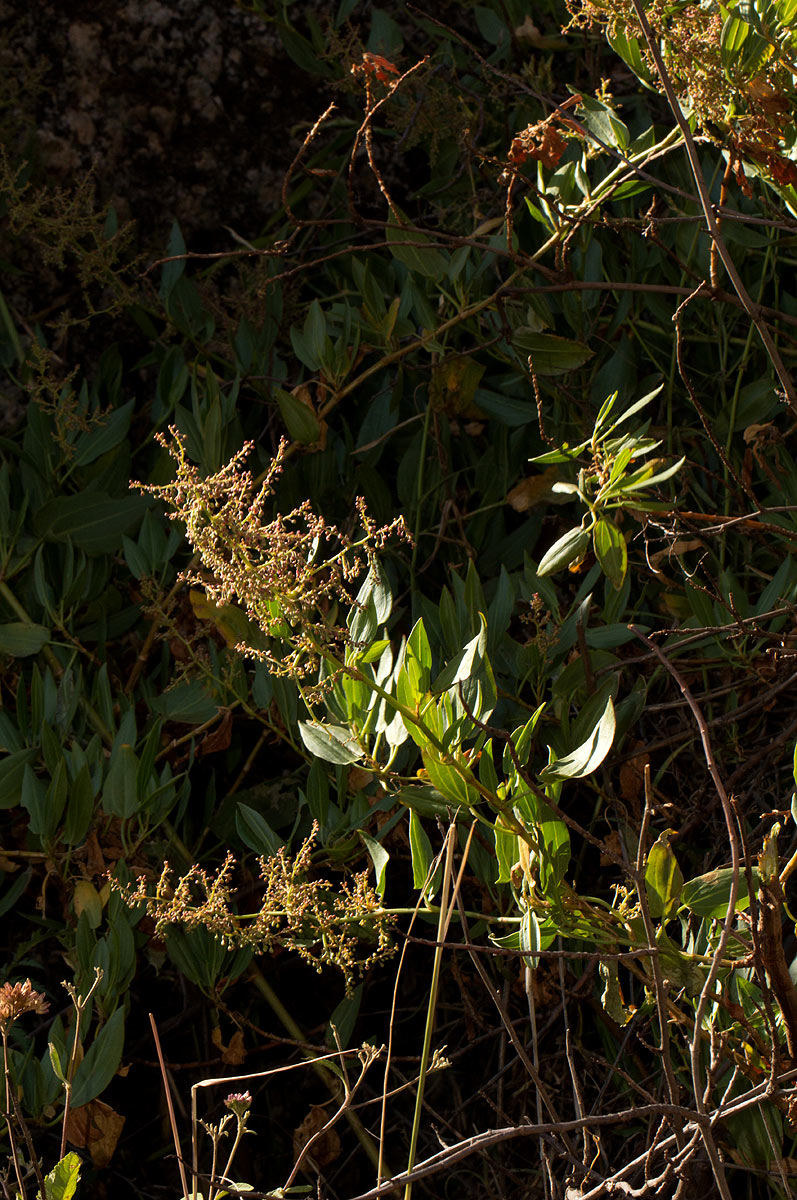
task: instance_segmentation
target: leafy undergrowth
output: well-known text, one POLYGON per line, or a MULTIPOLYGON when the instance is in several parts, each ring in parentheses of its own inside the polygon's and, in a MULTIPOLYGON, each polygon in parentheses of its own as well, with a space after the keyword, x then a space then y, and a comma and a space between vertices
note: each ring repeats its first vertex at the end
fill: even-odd
POLYGON ((53 193, 30 162, 3 163, 3 257, 30 290, 39 273, 64 287, 24 311, 25 286, 0 303, 6 388, 26 399, 25 417, 3 439, 0 478, 0 846, 5 953, 0 1008, 8 1092, 8 1195, 260 1194, 359 1197, 403 1193, 589 1198, 632 1190, 635 1195, 789 1196, 797 1156, 792 1125, 797 1039, 789 881, 797 860, 793 629, 797 591, 793 355, 797 305, 785 281, 794 265, 793 3, 690 7, 673 14, 634 2, 536 11, 511 0, 439 16, 345 3, 323 20, 272 21, 319 107, 265 224, 228 253, 192 255, 176 225, 158 263, 137 258, 134 235, 84 187, 53 193))

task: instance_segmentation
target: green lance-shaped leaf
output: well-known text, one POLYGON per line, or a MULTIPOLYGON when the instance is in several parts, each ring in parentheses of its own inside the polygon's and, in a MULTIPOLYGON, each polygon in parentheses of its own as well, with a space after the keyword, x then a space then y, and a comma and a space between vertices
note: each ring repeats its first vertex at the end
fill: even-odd
POLYGON ((618 968, 615 959, 599 963, 599 973, 603 983, 603 989, 600 997, 602 1006, 609 1017, 622 1027, 627 1024, 633 1015, 633 1011, 626 1006, 623 996, 618 976, 618 968))
POLYGON ((109 1084, 120 1064, 124 1042, 124 1010, 119 1006, 96 1036, 88 1051, 76 1070, 72 1094, 72 1103, 75 1108, 83 1106, 101 1094, 109 1084))
POLYGON ((433 849, 429 838, 422 826, 420 819, 414 808, 409 809, 409 837, 411 852, 414 889, 420 890, 425 887, 427 898, 431 898, 435 890, 433 881, 429 877, 429 872, 433 857, 433 849))
POLYGON ((37 654, 49 640, 50 632, 47 627, 37 624, 25 622, 7 622, 0 625, 0 653, 15 658, 21 658, 37 654))
POLYGON ((644 86, 654 91, 654 83, 652 74, 643 57, 639 40, 635 37, 628 35, 625 27, 618 25, 611 37, 607 33, 607 39, 610 45, 629 67, 644 86))
POLYGON ((684 881, 683 875, 669 841, 672 831, 667 829, 658 838, 648 854, 645 875, 645 885, 650 913, 653 918, 668 920, 674 915, 679 905, 684 881))
POLYGON ((590 536, 590 531, 579 526, 570 530, 555 542, 544 555, 537 569, 537 575, 542 576, 550 575, 579 561, 583 556, 589 544, 590 536))
POLYGON ((30 766, 38 755, 35 749, 19 749, 0 760, 0 809, 5 809, 17 806, 20 801, 26 765, 30 766))
POLYGON ((627 547, 622 532, 611 522, 601 517, 594 528, 593 543, 596 557, 604 573, 617 590, 623 586, 627 568, 627 547))
POLYGON ((608 754, 613 742, 616 727, 615 710, 610 696, 602 714, 588 738, 575 750, 545 767, 540 773, 541 780, 546 783, 586 777, 598 768, 608 754))
POLYGON ((292 439, 304 445, 310 445, 319 441, 321 434, 321 427, 313 409, 298 396, 278 387, 274 391, 282 419, 292 439))
POLYGON ((260 813, 243 802, 238 802, 235 819, 236 831, 238 835, 245 844, 256 853, 268 857, 275 856, 284 843, 260 813))
POLYGON ((440 251, 429 244, 430 238, 419 230, 403 227, 409 224, 404 216, 398 209, 394 209, 385 229, 386 241, 392 255, 409 269, 435 281, 441 279, 448 269, 448 261, 440 251))
POLYGON ((376 877, 375 890, 383 902, 386 883, 386 871, 390 856, 384 846, 360 829, 360 836, 368 851, 373 863, 376 877))
POLYGON ((554 376, 564 374, 580 367, 593 355, 593 351, 583 343, 551 334, 537 332, 526 327, 520 327, 513 332, 512 345, 518 355, 528 360, 530 369, 537 375, 554 376))
POLYGON ((349 729, 343 726, 313 721, 314 722, 299 722, 300 733, 305 746, 311 753, 325 761, 340 765, 346 765, 357 761, 363 756, 363 752, 349 729))
POLYGON ((534 969, 537 964, 536 954, 542 947, 542 942, 540 924, 536 913, 527 908, 523 914, 519 930, 519 945, 524 956, 524 964, 530 969, 534 969))

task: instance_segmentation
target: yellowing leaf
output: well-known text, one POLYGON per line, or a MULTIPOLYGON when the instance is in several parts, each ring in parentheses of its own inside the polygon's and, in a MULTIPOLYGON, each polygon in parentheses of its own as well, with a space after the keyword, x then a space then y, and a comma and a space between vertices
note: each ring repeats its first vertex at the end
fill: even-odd
POLYGON ((234 605, 218 606, 202 592, 192 588, 189 592, 189 599, 196 619, 212 623, 224 639, 228 647, 233 648, 238 645, 244 643, 250 646, 256 646, 260 635, 258 630, 242 610, 234 605))
POLYGON ((78 918, 85 913, 90 927, 94 929, 98 928, 102 918, 103 901, 95 886, 89 880, 81 879, 76 882, 73 895, 73 902, 75 913, 78 918))
POLYGON ((473 402, 475 392, 486 367, 470 358, 461 357, 437 365, 433 370, 429 388, 430 401, 435 409, 452 416, 478 417, 483 415, 480 410, 473 402))

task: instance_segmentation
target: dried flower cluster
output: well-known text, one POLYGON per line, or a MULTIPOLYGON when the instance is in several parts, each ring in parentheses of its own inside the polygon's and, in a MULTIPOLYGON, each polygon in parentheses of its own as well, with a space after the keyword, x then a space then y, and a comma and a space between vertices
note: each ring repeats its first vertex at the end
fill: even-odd
POLYGON ((315 513, 307 500, 287 515, 266 520, 265 509, 283 465, 286 442, 282 443, 259 488, 243 465, 253 446, 248 442, 219 472, 204 479, 188 460, 184 443, 175 427, 170 429, 173 440, 159 439, 176 463, 176 479, 162 486, 133 485, 158 496, 171 507, 170 517, 185 523, 187 537, 208 574, 187 579, 200 585, 218 606, 237 599, 262 631, 283 644, 274 653, 240 645, 241 652, 267 660, 273 672, 303 679, 317 672, 322 659, 334 659, 350 640, 346 628, 329 619, 337 604, 349 608, 356 604, 349 587, 393 534, 409 541, 402 517, 381 528, 369 518, 361 497, 355 503, 364 535, 356 542, 315 513))
POLYGON ((558 164, 565 149, 565 140, 554 126, 552 117, 528 126, 513 138, 510 149, 509 158, 513 165, 518 166, 529 160, 538 161, 548 169, 554 169, 558 164))
POLYGON ((23 982, 14 984, 6 983, 0 986, 0 1028, 4 1034, 15 1020, 27 1013, 45 1014, 49 1007, 44 995, 33 990, 31 980, 27 979, 23 982))
MULTIPOLYGON (((663 0, 645 1, 645 14, 660 43, 665 66, 681 99, 695 114, 704 128, 711 125, 730 130, 736 149, 765 167, 778 184, 797 183, 797 165, 785 152, 795 141, 795 79, 796 71, 791 32, 774 24, 770 16, 759 23, 761 53, 751 58, 747 40, 742 53, 723 61, 720 38, 729 12, 716 2, 673 5, 663 0)), ((604 27, 612 38, 619 33, 635 39, 655 81, 658 76, 631 0, 567 0, 575 25, 604 27)))
POLYGON ((292 859, 283 847, 274 857, 259 859, 263 893, 258 912, 242 915, 234 911, 234 857, 229 853, 217 873, 211 876, 197 865, 175 882, 167 862, 151 895, 145 879, 140 878, 136 890, 126 894, 127 903, 145 903, 161 937, 173 924, 187 930, 201 926, 219 938, 227 948, 249 947, 258 954, 268 954, 278 947, 294 950, 320 971, 325 964, 337 967, 344 975, 347 988, 373 963, 394 953, 390 935, 394 919, 382 910, 380 899, 368 883, 366 871, 334 889, 328 881, 309 879, 310 862, 317 826, 292 859))
POLYGON ((356 76, 362 76, 367 79, 374 78, 381 83, 388 84, 392 83, 391 76, 398 77, 399 72, 394 64, 382 56, 368 52, 364 52, 360 63, 353 63, 351 67, 351 73, 356 76))

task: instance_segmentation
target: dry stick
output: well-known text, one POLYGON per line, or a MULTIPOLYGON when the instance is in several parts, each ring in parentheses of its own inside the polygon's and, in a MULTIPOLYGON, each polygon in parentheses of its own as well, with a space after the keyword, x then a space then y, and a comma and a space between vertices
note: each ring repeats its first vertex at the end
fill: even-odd
MULTIPOLYGON (((495 989, 483 965, 476 954, 469 948, 469 954, 478 974, 495 1006, 519 1058, 535 1085, 539 1096, 552 1119, 552 1130, 561 1123, 556 1107, 545 1084, 518 1036, 513 1024, 503 1006, 500 995, 495 989)), ((470 943, 469 927, 466 913, 460 897, 458 897, 458 906, 464 935, 467 943, 470 943)), ((573 1146, 564 1135, 560 1135, 571 1157, 578 1162, 573 1146)))
POLYGON ((770 522, 761 521, 759 517, 768 513, 787 512, 795 512, 795 506, 775 506, 767 508, 762 508, 759 514, 747 514, 739 516, 725 518, 718 514, 712 514, 693 512, 688 510, 678 511, 673 510, 667 515, 676 515, 686 521, 703 521, 716 522, 716 524, 700 531, 703 535, 721 532, 730 527, 740 524, 750 526, 751 530, 756 529, 775 533, 788 539, 797 540, 797 531, 791 530, 786 527, 770 522))
POLYGON ((771 990, 768 985, 767 974, 767 965, 763 955, 760 936, 760 908, 754 879, 750 853, 744 826, 739 815, 739 807, 736 798, 731 795, 731 800, 737 820, 745 865, 745 873, 750 903, 750 928, 756 975, 759 981, 763 1005, 764 1017, 771 1047, 770 1060, 770 1090, 774 1092, 780 1067, 780 1058, 775 1016, 772 1005, 771 990))
MULTIPOLYGON (((694 1019, 694 1031, 691 1048, 691 1071, 695 1102, 699 1115, 705 1115, 706 1107, 701 1080, 700 1052, 703 1021, 733 927, 740 880, 740 860, 735 815, 716 764, 705 719, 682 675, 656 645, 633 624, 628 628, 648 647, 676 681, 693 714, 700 733, 705 759, 723 811, 731 854, 732 879, 727 911, 719 941, 700 995, 694 1019)), ((711 1129, 702 1126, 703 1141, 712 1167, 719 1192, 724 1200, 731 1200, 723 1165, 711 1129)))
MULTIPOLYGON (((15 1118, 20 1128, 27 1147, 30 1163, 39 1186, 39 1200, 49 1200, 49 1194, 40 1163, 34 1147, 28 1126, 21 1111, 19 1103, 12 1088, 7 1094, 11 1101, 15 1118)), ((17 1159, 17 1150, 14 1142, 10 1122, 9 1124, 9 1133, 12 1139, 12 1156, 18 1181, 21 1184, 17 1159)), ((24 1185, 21 1193, 25 1196, 24 1185)), ((59 1156, 63 1159, 65 1151, 59 1156)), ((8 1086, 8 1077, 5 1078, 8 1086)))
POLYGON ((362 123, 357 131, 350 157, 349 176, 349 193, 351 210, 356 219, 358 215, 353 200, 352 182, 355 157, 361 141, 364 139, 369 166, 380 190, 392 214, 396 216, 396 209, 383 178, 374 160, 372 138, 372 121, 377 112, 394 96, 405 80, 427 63, 429 56, 425 56, 389 85, 388 93, 374 104, 371 103, 370 84, 366 88, 367 106, 365 115, 362 123))
MULTIPOLYGON (((575 1110, 578 1117, 583 1117, 586 1112, 583 1099, 583 1094, 578 1078, 572 1044, 571 1030, 567 1010, 567 995, 565 985, 564 959, 560 958, 558 964, 559 985, 565 1037, 565 1054, 571 1079, 575 1110)), ((589 1168, 588 1158, 589 1150, 589 1137, 598 1147, 599 1141, 585 1128, 583 1135, 582 1161, 585 1169, 589 1168)), ((531 978, 531 968, 526 965, 526 980, 527 994, 530 990, 531 978)), ((535 1065, 538 1065, 537 1050, 535 1038, 535 1065)), ((541 1115, 538 1098, 538 1108, 537 1119, 541 1121, 541 1115)))
MULTIPOLYGON (((359 1052, 353 1050, 347 1051, 338 1050, 308 1058, 303 1061, 261 1071, 202 1079, 191 1087, 191 1109, 194 1173, 195 1182, 199 1178, 198 1165, 198 1093, 199 1089, 240 1082, 246 1082, 296 1070, 310 1065, 319 1070, 321 1063, 331 1059, 340 1058, 345 1054, 351 1055, 359 1052)), ((348 1111, 346 1102, 340 1111, 348 1111)), ((211 1175, 211 1183, 215 1182, 211 1175)), ((362 1078, 361 1074, 358 1086, 362 1078)))
POLYGON ((189 1193, 178 1129, 176 1120, 168 1077, 157 1028, 154 1016, 150 1012, 149 1017, 161 1071, 170 1124, 173 1136, 176 1153, 180 1174, 184 1200, 189 1200, 189 1193))
MULTIPOLYGON (((334 1099, 339 1102, 339 1080, 322 1060, 334 1055, 316 1055, 304 1048, 307 1044, 304 1034, 292 1016, 258 968, 254 966, 249 971, 248 978, 265 999, 283 1026, 302 1051, 305 1060, 312 1068, 327 1088, 334 1099)), ((377 1166, 379 1158, 372 1136, 352 1109, 347 1108, 344 1115, 351 1128, 373 1165, 377 1166)))
POLYGON ((282 1188, 283 1192, 287 1194, 312 1146, 318 1141, 334 1126, 345 1111, 351 1107, 354 1098, 369 1068, 381 1053, 381 1049, 371 1047, 372 1054, 360 1052, 361 1072, 353 1086, 349 1086, 344 1057, 336 1034, 336 1039, 338 1043, 341 1074, 344 1090, 344 1098, 337 1110, 326 1122, 321 1128, 311 1135, 301 1150, 285 1183, 282 1188))
MULTIPOLYGON (((384 1159, 384 1147, 386 1139, 387 1099, 392 1094, 388 1090, 389 1071, 391 1066, 395 1025, 395 1016, 398 1005, 398 991, 408 946, 411 942, 419 939, 412 939, 410 935, 415 921, 426 896, 427 889, 432 883, 445 854, 447 845, 447 840, 438 854, 429 866, 425 880, 412 914, 402 948, 393 984, 393 991, 389 1022, 384 1079, 381 1100, 380 1129, 378 1138, 379 1150, 377 1166, 377 1187, 381 1184, 383 1176, 389 1174, 384 1159)), ((434 941, 435 948, 445 943, 434 941)))
POLYGON ((682 343, 681 314, 691 300, 699 295, 707 287, 703 280, 700 285, 683 301, 679 304, 672 318, 676 333, 676 357, 679 373, 706 433, 726 471, 733 480, 738 490, 744 492, 752 503, 760 510, 761 507, 751 487, 742 480, 732 466, 708 419, 687 373, 683 357, 682 343))
POLYGON ((653 59, 671 110, 681 130, 691 169, 709 233, 736 292, 745 310, 754 324, 782 386, 789 404, 797 415, 797 392, 767 326, 745 287, 720 232, 714 210, 700 164, 693 135, 681 108, 654 33, 647 18, 642 0, 631 0, 650 53, 653 59))
MULTIPOLYGON (((699 298, 731 304, 736 308, 743 307, 738 297, 722 289, 710 290, 706 289, 698 294, 693 287, 613 280, 603 281, 593 281, 573 280, 563 283, 534 286, 533 288, 513 289, 511 294, 525 294, 530 292, 536 294, 553 294, 561 292, 582 291, 611 291, 648 293, 699 298)), ((793 316, 767 306, 758 305, 758 311, 763 316, 769 316, 781 320, 786 324, 797 326, 797 316, 793 316)))
MULTIPOLYGON (((634 1107, 608 1114, 594 1114, 587 1117, 565 1121, 512 1126, 488 1130, 461 1141, 436 1153, 421 1163, 410 1173, 405 1172, 350 1200, 372 1200, 402 1187, 406 1184, 436 1173, 490 1146, 522 1137, 537 1137, 553 1134, 575 1133, 591 1126, 636 1123, 642 1118, 654 1116, 679 1116, 703 1129, 710 1126, 709 1116, 700 1116, 691 1109, 665 1104, 651 1104, 634 1107)), ((628 1173, 645 1160, 647 1149, 637 1159, 621 1168, 613 1178, 628 1173)), ((603 1180, 594 1191, 584 1195, 597 1196, 603 1192, 608 1181, 603 1180)), ((658 1146, 662 1150, 674 1145, 674 1136, 663 1140, 658 1146)))
POLYGON ((297 229, 309 223, 296 217, 290 206, 288 195, 289 184, 295 171, 309 146, 316 137, 321 126, 336 109, 336 105, 333 101, 316 121, 306 136, 289 167, 283 179, 281 195, 281 201, 287 217, 297 229))
MULTIPOLYGON (((728 158, 720 189, 720 201, 717 207, 717 230, 721 233, 723 218, 722 214, 727 202, 728 188, 733 172, 735 154, 732 149, 728 154, 728 158)), ((719 283, 719 274, 718 263, 719 255, 716 241, 712 241, 710 253, 710 281, 712 290, 717 290, 719 283)))

